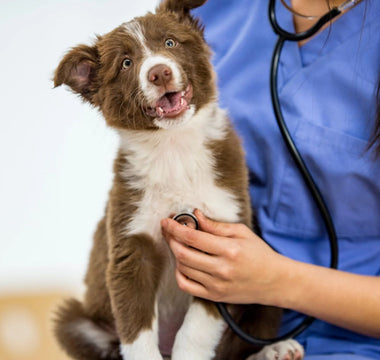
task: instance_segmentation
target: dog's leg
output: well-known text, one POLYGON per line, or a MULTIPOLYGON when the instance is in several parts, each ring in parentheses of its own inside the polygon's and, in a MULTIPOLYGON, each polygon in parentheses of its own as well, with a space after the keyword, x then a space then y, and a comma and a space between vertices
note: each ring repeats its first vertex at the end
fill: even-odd
POLYGON ((115 237, 111 240, 110 259, 107 275, 107 280, 111 301, 112 308, 116 322, 117 331, 120 339, 120 350, 124 360, 161 360, 158 344, 158 325, 156 299, 160 276, 162 272, 162 255, 159 249, 150 236, 143 234, 124 237, 115 237))
POLYGON ((159 351, 158 344, 158 323, 157 318, 155 313, 155 317, 153 321, 151 328, 144 329, 139 332, 136 339, 131 343, 121 343, 120 348, 120 352, 124 360, 145 360, 149 359, 156 360, 162 360, 162 357, 159 351))
POLYGON ((214 304, 204 300, 194 299, 186 315, 182 326, 177 334, 174 345, 172 355, 172 360, 206 360, 213 359, 215 353, 215 349, 220 340, 225 329, 225 324, 214 304))

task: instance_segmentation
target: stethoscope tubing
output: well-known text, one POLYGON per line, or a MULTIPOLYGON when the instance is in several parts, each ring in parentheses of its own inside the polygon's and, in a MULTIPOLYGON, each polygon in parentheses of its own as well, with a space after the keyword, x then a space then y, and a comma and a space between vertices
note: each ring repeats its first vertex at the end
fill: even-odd
MULTIPOLYGON (((301 41, 311 37, 319 31, 323 26, 341 13, 341 10, 334 8, 320 18, 314 26, 307 30, 297 34, 288 32, 279 26, 275 13, 275 0, 270 0, 269 7, 269 18, 274 31, 278 36, 273 53, 271 61, 270 80, 270 89, 272 104, 278 126, 285 143, 310 192, 322 218, 328 234, 331 252, 330 264, 330 268, 336 269, 338 266, 338 243, 335 229, 331 215, 321 193, 303 159, 288 129, 282 113, 278 92, 278 67, 283 46, 286 41, 301 41)), ((271 339, 262 339, 256 338, 245 332, 238 326, 228 311, 225 303, 216 303, 218 309, 221 314, 231 329, 237 335, 245 341, 253 345, 265 346, 287 339, 295 337, 304 331, 315 319, 314 317, 306 316, 300 324, 285 334, 271 339)))
POLYGON ((329 237, 331 253, 330 267, 336 269, 338 265, 338 251, 337 236, 331 215, 320 191, 314 180, 301 155, 289 131, 284 119, 281 108, 278 93, 277 78, 278 80, 278 68, 281 51, 285 41, 280 35, 276 43, 271 63, 271 72, 270 89, 273 108, 278 125, 285 143, 303 178, 303 179, 309 190, 324 222, 329 237))

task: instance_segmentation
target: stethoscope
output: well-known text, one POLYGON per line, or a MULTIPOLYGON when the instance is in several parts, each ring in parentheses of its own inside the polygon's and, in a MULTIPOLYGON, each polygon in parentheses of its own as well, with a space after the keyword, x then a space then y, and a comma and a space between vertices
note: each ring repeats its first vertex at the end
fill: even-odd
MULTIPOLYGON (((338 265, 338 246, 337 237, 332 218, 324 200, 314 180, 292 138, 284 119, 281 108, 279 99, 277 82, 278 76, 278 68, 281 52, 285 41, 294 41, 298 42, 309 38, 316 34, 323 26, 339 15, 344 11, 350 9, 362 0, 349 0, 344 2, 338 6, 333 8, 319 19, 310 29, 300 33, 291 33, 281 28, 277 21, 275 10, 275 6, 276 0, 269 0, 269 17, 271 25, 278 38, 273 51, 270 70, 270 89, 273 108, 279 129, 287 147, 308 188, 324 222, 329 239, 331 253, 330 268, 336 269, 338 265)), ((253 337, 242 330, 233 319, 227 309, 225 303, 216 303, 219 311, 231 329, 242 339, 250 344, 264 346, 280 341, 295 337, 305 330, 316 318, 308 316, 297 326, 285 334, 275 338, 269 339, 261 339, 253 337)), ((198 222, 194 215, 190 213, 182 213, 177 215, 174 219, 186 225, 198 229, 198 222)))

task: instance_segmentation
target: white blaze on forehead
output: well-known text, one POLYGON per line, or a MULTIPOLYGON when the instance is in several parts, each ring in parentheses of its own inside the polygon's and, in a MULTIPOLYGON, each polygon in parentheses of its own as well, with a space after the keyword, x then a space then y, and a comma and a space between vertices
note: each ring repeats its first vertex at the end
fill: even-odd
POLYGON ((146 39, 143 33, 141 25, 137 20, 131 20, 131 21, 124 24, 125 29, 140 45, 143 48, 145 56, 150 56, 152 53, 148 46, 147 47, 146 39))
POLYGON ((182 80, 181 72, 176 62, 169 58, 161 55, 155 55, 146 57, 141 66, 139 76, 140 87, 148 101, 152 102, 157 101, 160 95, 158 87, 148 81, 148 74, 150 70, 156 65, 162 64, 167 66, 171 69, 172 73, 173 81, 173 85, 179 90, 183 87, 182 80))

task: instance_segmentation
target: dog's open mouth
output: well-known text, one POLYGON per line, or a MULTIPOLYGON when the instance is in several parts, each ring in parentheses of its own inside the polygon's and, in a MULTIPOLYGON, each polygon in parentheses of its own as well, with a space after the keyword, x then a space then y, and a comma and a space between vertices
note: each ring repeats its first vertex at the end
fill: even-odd
POLYGON ((174 118, 180 115, 188 109, 189 109, 189 105, 192 98, 192 87, 189 83, 185 91, 172 92, 168 92, 158 99, 154 107, 147 107, 147 113, 149 116, 161 118, 174 118))

